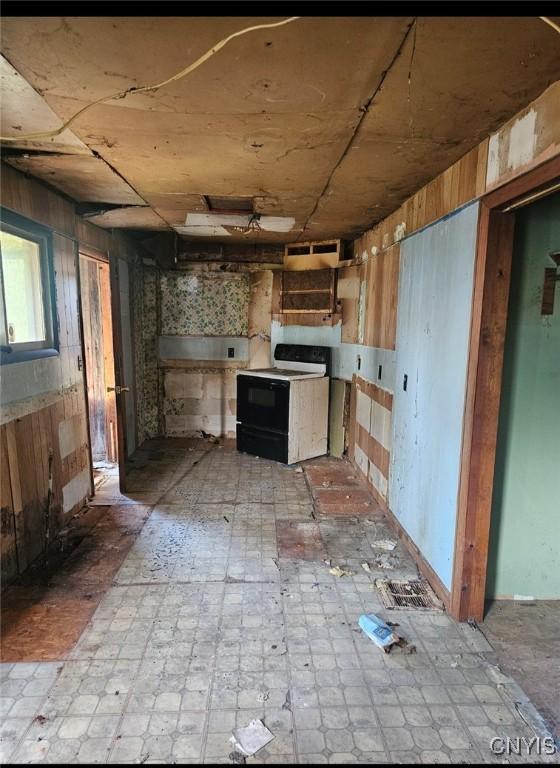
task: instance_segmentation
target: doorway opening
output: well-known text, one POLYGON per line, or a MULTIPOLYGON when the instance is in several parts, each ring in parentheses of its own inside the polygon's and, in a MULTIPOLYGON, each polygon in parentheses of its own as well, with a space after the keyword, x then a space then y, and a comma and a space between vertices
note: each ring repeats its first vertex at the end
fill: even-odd
POLYGON ((557 463, 560 446, 560 411, 558 407, 558 394, 560 390, 560 288, 554 286, 559 279, 556 260, 560 261, 560 191, 522 208, 515 214, 513 253, 495 464, 486 596, 491 599, 560 599, 560 576, 557 559, 557 543, 553 534, 557 524, 557 463))
MULTIPOLYGON (((487 576, 492 584, 492 572, 487 573, 488 565, 498 428, 502 395, 502 379, 516 223, 520 220, 524 208, 551 197, 560 187, 560 158, 552 158, 484 196, 480 202, 469 359, 464 421, 455 551, 450 613, 460 621, 484 619, 487 576)), ((539 309, 551 306, 552 270, 557 266, 553 258, 542 271, 540 286, 536 286, 529 300, 539 309)), ((533 557, 539 557, 535 547, 533 557)))
POLYGON ((110 272, 108 259, 80 251, 79 257, 83 339, 92 467, 95 494, 106 483, 119 483, 119 446, 117 424, 117 409, 115 389, 115 358, 114 354, 110 272))

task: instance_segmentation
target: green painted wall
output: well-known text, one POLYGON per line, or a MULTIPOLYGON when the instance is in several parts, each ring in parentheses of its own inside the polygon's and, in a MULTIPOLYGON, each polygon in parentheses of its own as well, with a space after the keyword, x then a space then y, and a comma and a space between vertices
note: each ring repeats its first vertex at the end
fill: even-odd
POLYGON ((543 599, 560 598, 560 281, 556 285, 554 315, 541 316, 541 301, 545 267, 554 267, 549 255, 550 251, 560 251, 560 192, 518 211, 516 217, 512 277, 507 330, 493 500, 487 592, 487 597, 511 597, 517 594, 543 599))

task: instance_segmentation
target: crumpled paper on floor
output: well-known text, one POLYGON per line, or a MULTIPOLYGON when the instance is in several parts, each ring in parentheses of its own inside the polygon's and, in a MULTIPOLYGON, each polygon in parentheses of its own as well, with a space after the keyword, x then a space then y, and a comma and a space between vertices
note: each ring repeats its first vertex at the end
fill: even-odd
POLYGON ((344 569, 337 565, 329 569, 330 574, 338 577, 347 576, 351 576, 355 575, 353 571, 344 569))
POLYGON ((377 548, 386 550, 391 551, 395 549, 397 545, 395 541, 388 539, 380 539, 373 542, 371 546, 377 548))
POLYGON ((253 755, 268 743, 274 739, 274 735, 266 727, 261 720, 252 719, 246 727, 239 728, 234 730, 230 738, 230 742, 243 754, 249 756, 253 755))

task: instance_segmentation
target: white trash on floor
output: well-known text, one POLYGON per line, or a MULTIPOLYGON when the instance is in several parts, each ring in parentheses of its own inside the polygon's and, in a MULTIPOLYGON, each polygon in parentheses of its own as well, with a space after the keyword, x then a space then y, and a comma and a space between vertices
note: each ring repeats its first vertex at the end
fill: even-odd
POLYGON ((245 727, 239 728, 234 730, 230 738, 230 742, 241 752, 245 755, 250 756, 254 754, 275 738, 266 726, 260 720, 254 719, 245 727))
POLYGON ((396 547, 397 543, 395 541, 387 539, 381 539, 373 542, 371 546, 377 548, 389 551, 393 551, 396 547))

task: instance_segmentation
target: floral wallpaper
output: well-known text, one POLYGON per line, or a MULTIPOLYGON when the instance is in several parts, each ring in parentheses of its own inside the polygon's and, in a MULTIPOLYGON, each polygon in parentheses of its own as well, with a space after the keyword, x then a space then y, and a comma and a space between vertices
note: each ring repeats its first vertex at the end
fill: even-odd
POLYGON ((136 395, 136 414, 137 444, 141 445, 145 439, 145 420, 144 397, 144 355, 143 332, 144 323, 143 298, 143 267, 140 259, 135 263, 131 273, 131 289, 132 305, 134 348, 135 391, 136 395))
POLYGON ((157 282, 158 274, 156 269, 144 269, 143 285, 143 374, 144 416, 145 438, 155 437, 161 434, 160 421, 160 387, 157 350, 158 327, 157 306, 157 282))
POLYGON ((248 274, 184 274, 173 272, 163 272, 160 279, 161 313, 161 335, 226 336, 248 336, 249 280, 248 274))

